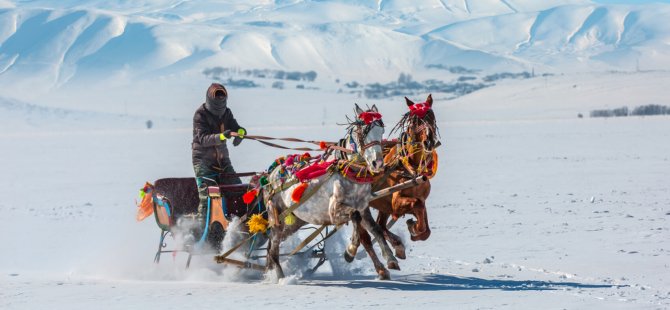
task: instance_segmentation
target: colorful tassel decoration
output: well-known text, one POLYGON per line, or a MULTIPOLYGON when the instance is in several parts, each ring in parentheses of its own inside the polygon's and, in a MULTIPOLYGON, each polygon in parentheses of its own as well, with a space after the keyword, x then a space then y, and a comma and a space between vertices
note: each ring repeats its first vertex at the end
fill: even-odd
POLYGON ((294 214, 292 213, 291 213, 284 218, 284 223, 289 226, 295 224, 296 218, 294 214))
POLYGON ((246 204, 249 204, 253 202, 256 197, 258 193, 258 190, 254 189, 245 193, 242 198, 243 198, 243 202, 246 204))
POLYGON ((260 214, 253 214, 247 223, 247 225, 249 229, 249 233, 253 234, 261 232, 261 233, 265 233, 267 230, 268 225, 268 221, 260 214))
POLYGON ((153 195, 150 193, 154 186, 147 182, 144 187, 140 191, 140 197, 141 195, 140 203, 137 204, 138 210, 136 217, 136 221, 141 221, 152 214, 154 210, 153 207, 153 195))
POLYGON ((304 193, 304 192, 308 186, 308 183, 302 183, 296 187, 293 191, 291 197, 291 198, 294 203, 298 203, 301 199, 304 193))
POLYGON ((325 150, 329 147, 328 146, 325 141, 321 141, 319 144, 319 148, 323 150, 325 150))
POLYGON ((266 176, 264 176, 260 178, 260 182, 259 180, 261 186, 265 186, 270 183, 269 182, 266 176))

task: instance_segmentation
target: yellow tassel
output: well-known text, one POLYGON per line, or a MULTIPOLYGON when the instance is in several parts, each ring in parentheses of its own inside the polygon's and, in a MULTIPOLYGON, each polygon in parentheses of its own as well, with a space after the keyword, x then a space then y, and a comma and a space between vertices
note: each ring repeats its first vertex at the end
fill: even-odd
POLYGON ((260 232, 265 233, 267 230, 268 225, 268 221, 260 214, 253 214, 247 223, 247 225, 249 229, 249 233, 253 233, 252 234, 260 232))
POLYGON ((285 224, 290 226, 294 224, 295 224, 296 219, 293 213, 291 213, 284 218, 284 222, 285 224))

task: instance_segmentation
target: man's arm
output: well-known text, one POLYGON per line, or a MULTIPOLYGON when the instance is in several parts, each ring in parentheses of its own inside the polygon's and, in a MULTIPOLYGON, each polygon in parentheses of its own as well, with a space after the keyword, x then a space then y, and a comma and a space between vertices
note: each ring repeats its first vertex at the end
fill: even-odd
POLYGON ((228 113, 226 115, 226 120, 225 118, 226 125, 226 129, 233 131, 231 132, 236 132, 239 136, 234 138, 233 143, 234 147, 240 144, 243 138, 247 133, 246 129, 240 126, 236 120, 232 112, 232 110, 228 109, 228 113))
POLYGON ((198 144, 202 146, 207 147, 213 146, 221 144, 223 139, 228 138, 224 136, 222 140, 222 135, 222 134, 212 131, 209 127, 206 120, 205 116, 200 113, 196 113, 194 117, 193 123, 194 133, 194 139, 198 144))

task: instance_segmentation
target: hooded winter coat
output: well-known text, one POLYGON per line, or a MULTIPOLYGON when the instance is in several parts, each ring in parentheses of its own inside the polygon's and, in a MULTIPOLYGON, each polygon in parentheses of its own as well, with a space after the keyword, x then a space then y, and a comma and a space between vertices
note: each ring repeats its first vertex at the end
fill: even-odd
POLYGON ((220 134, 227 130, 237 132, 241 127, 235 119, 231 110, 225 106, 224 100, 222 109, 220 103, 216 106, 221 114, 217 115, 206 108, 212 104, 216 104, 214 97, 213 87, 224 87, 219 84, 212 84, 208 90, 206 98, 207 101, 196 110, 193 120, 193 129, 192 158, 194 166, 206 166, 221 169, 229 162, 229 153, 227 147, 227 140, 221 141, 220 134))

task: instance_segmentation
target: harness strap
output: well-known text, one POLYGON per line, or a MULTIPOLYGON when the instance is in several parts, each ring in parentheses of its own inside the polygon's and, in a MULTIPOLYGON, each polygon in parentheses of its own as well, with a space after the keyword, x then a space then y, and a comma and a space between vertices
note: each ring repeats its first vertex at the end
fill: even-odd
MULTIPOLYGON (((300 206, 318 191, 325 182, 326 181, 322 182, 321 182, 315 187, 310 191, 303 195, 299 202, 296 203, 291 206, 282 212, 279 216, 279 220, 282 221, 284 220, 286 216, 287 216, 295 210, 300 206)), ((328 179, 329 178, 333 175, 333 170, 331 170, 328 175, 328 179)))
POLYGON ((371 188, 373 192, 379 190, 379 186, 382 186, 386 181, 391 174, 396 170, 397 166, 397 164, 394 165, 390 167, 387 167, 382 177, 378 180, 372 184, 371 188))

